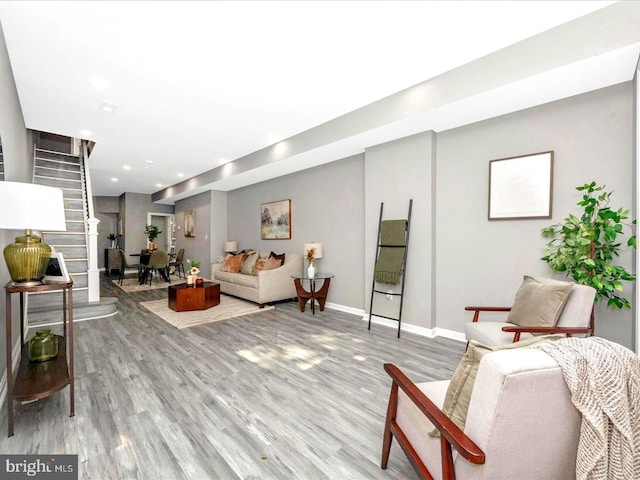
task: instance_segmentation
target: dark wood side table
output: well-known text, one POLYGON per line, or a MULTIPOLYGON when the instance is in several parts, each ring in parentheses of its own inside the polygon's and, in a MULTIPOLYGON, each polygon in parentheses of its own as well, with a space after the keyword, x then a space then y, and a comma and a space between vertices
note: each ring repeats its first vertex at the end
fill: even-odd
POLYGON ((168 307, 178 312, 183 311, 203 310, 220 304, 220 283, 206 281, 201 287, 189 286, 185 283, 181 284, 171 285, 168 288, 168 307))
POLYGON ((74 416, 74 360, 73 337, 73 295, 72 291, 73 281, 67 282, 46 283, 34 286, 20 286, 10 282, 5 286, 6 298, 6 330, 5 334, 6 344, 8 434, 9 438, 14 435, 13 400, 19 400, 30 401, 45 398, 58 392, 68 385, 70 386, 70 416, 74 416), (63 290, 63 336, 58 336, 58 354, 55 358, 45 362, 38 363, 30 362, 28 355, 28 348, 25 344, 24 320, 25 320, 24 293, 51 291, 63 290), (17 375, 14 380, 13 372, 11 339, 12 335, 12 316, 11 295, 16 293, 20 294, 20 327, 21 357, 17 375))
POLYGON ((122 267, 120 258, 119 249, 113 248, 106 248, 104 257, 105 265, 105 274, 108 276, 115 270, 119 272, 122 267))
POLYGON ((304 312, 307 301, 311 301, 312 314, 315 314, 315 302, 318 301, 321 313, 324 309, 330 283, 330 279, 335 276, 331 274, 317 274, 311 279, 305 275, 292 275, 296 289, 300 311, 304 312), (301 282, 303 280, 308 280, 310 285, 310 292, 304 289, 301 282), (316 280, 323 280, 322 287, 318 290, 316 290, 316 280))

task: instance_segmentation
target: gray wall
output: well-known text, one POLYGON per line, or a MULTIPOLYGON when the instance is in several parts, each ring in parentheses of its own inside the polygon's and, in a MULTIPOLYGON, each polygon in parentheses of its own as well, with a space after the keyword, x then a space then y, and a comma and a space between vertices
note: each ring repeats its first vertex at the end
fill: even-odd
POLYGON ((320 271, 334 274, 327 301, 360 309, 364 307, 362 273, 364 269, 364 224, 363 155, 356 156, 240 189, 228 192, 228 220, 227 229, 229 240, 237 240, 240 250, 248 248, 264 251, 303 253, 303 244, 311 241, 323 244, 323 258, 317 261, 320 271), (284 199, 291 199, 292 209, 292 240, 260 240, 260 204, 284 199))
POLYGON ((135 253, 140 253, 140 250, 146 248, 148 243, 145 233, 145 227, 148 213, 163 213, 174 214, 174 206, 170 205, 156 204, 151 202, 151 195, 147 194, 133 193, 127 192, 120 196, 120 215, 119 219, 123 219, 123 226, 124 234, 121 239, 121 245, 127 255, 135 253))
MULTIPOLYGON (((431 291, 433 283, 432 260, 433 237, 432 224, 432 169, 436 135, 432 132, 427 132, 366 149, 364 182, 365 192, 365 265, 363 281, 365 286, 365 304, 368 311, 371 298, 371 290, 376 250, 381 203, 384 203, 383 220, 408 218, 409 199, 413 199, 413 203, 406 273, 402 321, 426 328, 436 327, 435 320, 430 314, 432 306, 431 291)), ((372 310, 375 314, 398 318, 400 297, 388 299, 386 295, 375 294, 372 310)), ((400 293, 400 286, 377 284, 376 289, 400 293)))
MULTIPOLYGON (((117 223, 119 211, 119 197, 94 196, 94 212, 95 216, 100 222, 97 227, 98 231, 98 268, 105 268, 103 250, 111 247, 111 241, 106 237, 110 234, 117 234, 117 223)), ((118 245, 122 245, 122 239, 118 239, 118 245)))
MULTIPOLYGON (((548 266, 540 260, 545 241, 540 235, 541 228, 559 222, 570 213, 579 213, 576 203, 580 198, 574 187, 594 180, 615 191, 613 207, 633 208, 633 101, 632 83, 623 84, 438 134, 437 150, 436 285, 436 317, 438 326, 461 332, 470 315, 464 311, 464 305, 481 304, 510 305, 523 274, 549 275, 548 266), (553 218, 545 220, 487 221, 488 164, 490 160, 538 152, 547 150, 555 151, 553 201, 553 218)), ((631 347, 631 312, 610 311, 599 304, 596 313, 596 334, 631 347)), ((622 260, 626 268, 632 269, 631 254, 622 260)), ((630 299, 633 287, 626 284, 630 299)))
POLYGON ((211 232, 211 192, 207 192, 176 202, 175 207, 176 237, 176 251, 181 248, 185 249, 185 270, 188 266, 186 260, 195 258, 201 262, 201 275, 207 279, 210 275, 210 271, 209 266, 211 262, 211 244, 210 240, 211 232), (186 237, 184 234, 184 212, 187 210, 195 210, 195 237, 186 237))
MULTIPOLYGON (((614 207, 633 208, 633 83, 626 83, 437 134, 430 132, 367 148, 364 155, 359 155, 227 193, 227 239, 238 240, 240 248, 302 252, 303 242, 322 241, 325 253, 319 268, 335 274, 328 302, 368 310, 380 201, 385 203, 385 218, 406 218, 409 198, 414 201, 403 323, 462 332, 470 317, 464 306, 474 304, 510 305, 524 274, 550 276, 547 265, 540 260, 545 242, 539 230, 578 210, 575 186, 594 180, 614 190, 614 207), (487 221, 488 167, 490 160, 545 151, 555 151, 553 218, 545 220, 487 221), (258 218, 261 202, 292 198, 292 240, 261 241, 258 218)), ((596 310, 596 333, 631 348, 631 312, 612 311, 600 304, 596 310)), ((621 258, 622 263, 633 271, 630 251, 621 258)), ((381 309, 391 309, 393 303, 383 299, 381 309)), ((629 299, 636 286, 626 284, 629 299)))
MULTIPOLYGON (((2 104, 0 108, 0 136, 2 140, 5 171, 5 180, 31 183, 32 165, 30 145, 30 134, 26 129, 11 68, 1 25, 0 26, 0 97, 2 104)), ((20 332, 18 296, 13 294, 12 310, 13 314, 11 345, 17 341, 20 332)), ((24 232, 0 230, 0 245, 5 246, 14 242, 14 238, 24 232)), ((0 285, 5 285, 10 279, 6 264, 3 259, 0 263, 0 285)), ((0 372, 6 371, 6 358, 5 341, 0 341, 0 372)), ((5 312, 5 296, 3 293, 0 297, 0 311, 5 312)))
POLYGON ((211 191, 211 210, 210 214, 211 226, 210 249, 210 257, 212 262, 216 262, 218 258, 224 256, 224 242, 231 239, 227 237, 227 192, 217 191, 211 191))

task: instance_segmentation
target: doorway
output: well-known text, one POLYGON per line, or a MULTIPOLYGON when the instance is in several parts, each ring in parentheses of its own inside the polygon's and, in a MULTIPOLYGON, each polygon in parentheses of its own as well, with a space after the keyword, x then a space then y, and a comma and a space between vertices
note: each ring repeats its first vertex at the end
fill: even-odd
POLYGON ((148 212, 147 217, 147 224, 157 226, 162 232, 158 237, 155 242, 160 250, 164 250, 170 253, 174 253, 175 247, 175 231, 174 216, 173 214, 155 213, 148 212))

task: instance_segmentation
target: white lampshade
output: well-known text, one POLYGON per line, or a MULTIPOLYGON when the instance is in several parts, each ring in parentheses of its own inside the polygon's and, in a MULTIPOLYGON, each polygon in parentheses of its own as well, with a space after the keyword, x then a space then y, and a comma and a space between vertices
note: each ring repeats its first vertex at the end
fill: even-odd
POLYGON ((317 259, 322 258, 323 254, 322 248, 322 244, 320 243, 316 243, 313 242, 309 243, 305 243, 304 246, 304 255, 306 256, 308 251, 312 249, 314 249, 314 259, 317 259))
POLYGON ((44 231, 66 231, 63 194, 61 189, 47 186, 25 183, 1 181, 0 186, 0 229, 26 229, 44 231))
POLYGON ((12 281, 16 284, 28 286, 40 284, 46 270, 51 249, 36 235, 31 230, 44 231, 65 231, 66 227, 63 195, 61 189, 46 186, 24 183, 0 181, 0 229, 25 229, 25 236, 16 237, 15 243, 6 246, 3 253, 12 281))
POLYGON ((224 249, 225 253, 233 252, 237 252, 238 250, 238 245, 237 241, 226 241, 224 244, 224 249))

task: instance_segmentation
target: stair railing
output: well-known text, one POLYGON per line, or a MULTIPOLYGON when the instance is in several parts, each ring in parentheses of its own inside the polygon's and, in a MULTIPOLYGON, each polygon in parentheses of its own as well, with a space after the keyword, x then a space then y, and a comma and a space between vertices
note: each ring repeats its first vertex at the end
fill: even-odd
POLYGON ((88 278, 88 302, 100 301, 100 287, 98 263, 98 256, 97 239, 98 235, 97 228, 99 221, 94 215, 93 197, 92 193, 90 177, 90 170, 88 166, 88 152, 86 140, 82 140, 80 154, 80 163, 83 180, 84 178, 82 191, 86 214, 85 232, 87 236, 87 254, 88 268, 87 272, 88 278))

